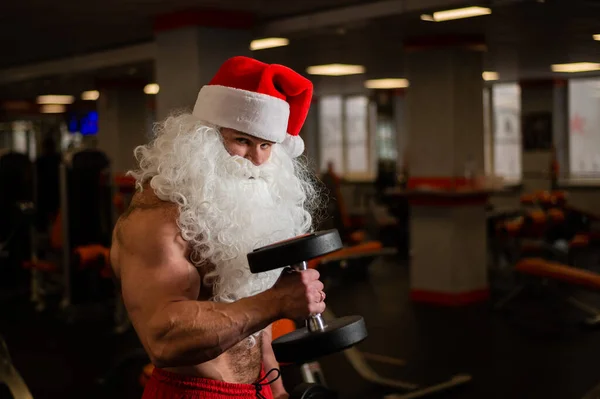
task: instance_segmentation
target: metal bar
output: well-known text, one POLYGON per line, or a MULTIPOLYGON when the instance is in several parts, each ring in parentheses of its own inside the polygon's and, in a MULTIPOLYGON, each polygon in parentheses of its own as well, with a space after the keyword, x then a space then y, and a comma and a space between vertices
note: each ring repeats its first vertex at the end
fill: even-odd
MULTIPOLYGON (((361 377, 370 382, 379 385, 405 390, 413 390, 418 388, 417 384, 400 380, 392 379, 380 376, 377 372, 370 367, 361 352, 357 349, 353 347, 344 351, 344 354, 354 369, 361 377)), ((336 317, 328 307, 323 314, 328 318, 332 319, 336 317)))
MULTIPOLYGON (((309 332, 313 332, 318 331, 322 331, 326 328, 326 324, 321 315, 317 314, 309 317, 306 320, 306 326, 309 332)), ((302 262, 291 266, 296 271, 302 271, 307 270, 308 265, 306 261, 302 262)))
POLYGON ((6 384, 14 399, 34 399, 22 377, 14 367, 12 363, 5 341, 0 336, 0 381, 6 384))
POLYGON ((566 298, 566 301, 573 306, 584 312, 596 317, 600 316, 600 310, 597 308, 578 299, 572 296, 566 298))
POLYGON ((370 382, 375 384, 402 390, 414 390, 418 388, 418 384, 410 382, 388 378, 381 376, 374 370, 370 367, 360 351, 354 347, 344 351, 345 356, 355 370, 361 377, 370 382))
POLYGON ((6 370, 4 370, 2 375, 0 375, 0 381, 2 381, 6 384, 12 395, 13 399, 34 399, 26 384, 21 376, 11 364, 6 370))
POLYGON ((361 352, 363 357, 368 360, 391 365, 398 366, 402 366, 406 365, 406 361, 405 360, 392 357, 388 356, 370 353, 365 352, 361 352))
POLYGON ((290 266, 296 271, 302 271, 307 270, 308 264, 307 266, 307 262, 304 261, 297 264, 290 266))
POLYGON ((458 375, 454 376, 449 380, 445 382, 433 385, 405 394, 396 394, 386 395, 383 399, 411 399, 418 398, 440 392, 466 383, 472 380, 472 376, 464 374, 466 375, 458 375))
POLYGON ((316 383, 316 381, 308 363, 302 364, 301 371, 302 378, 305 383, 316 383))
POLYGON ((68 176, 66 163, 63 161, 60 166, 60 206, 62 230, 63 269, 62 267, 64 285, 63 290, 63 297, 61 307, 64 309, 71 305, 71 289, 70 256, 69 216, 68 191, 68 176))
POLYGON ((326 323, 325 322, 320 314, 315 315, 311 316, 306 320, 307 329, 311 332, 317 332, 324 331, 326 327, 326 323))
POLYGON ((501 309, 509 302, 513 299, 517 297, 525 288, 524 284, 516 287, 508 294, 502 299, 497 302, 494 306, 497 310, 501 309))
MULTIPOLYGON (((385 396, 384 399, 413 399, 446 390, 471 381, 472 376, 467 374, 461 374, 454 376, 449 380, 445 382, 425 387, 420 389, 418 384, 410 382, 382 377, 369 366, 365 359, 365 356, 357 349, 354 347, 344 351, 345 356, 359 375, 366 380, 372 383, 403 390, 413 391, 402 395, 396 394, 385 396)), ((335 318, 333 311, 328 308, 323 314, 330 318, 335 318)))

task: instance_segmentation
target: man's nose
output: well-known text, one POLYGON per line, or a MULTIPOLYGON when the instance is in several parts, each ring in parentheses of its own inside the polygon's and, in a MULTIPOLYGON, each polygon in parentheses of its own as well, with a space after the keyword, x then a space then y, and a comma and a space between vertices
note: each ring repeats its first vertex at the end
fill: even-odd
POLYGON ((249 151, 248 152, 246 158, 252 162, 255 166, 259 166, 263 164, 268 158, 268 154, 263 150, 259 148, 256 148, 249 151))

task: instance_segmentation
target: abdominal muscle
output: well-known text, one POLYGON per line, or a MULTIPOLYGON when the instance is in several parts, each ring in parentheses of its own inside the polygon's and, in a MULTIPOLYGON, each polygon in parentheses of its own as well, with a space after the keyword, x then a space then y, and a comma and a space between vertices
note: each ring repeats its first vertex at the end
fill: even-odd
MULTIPOLYGON (((164 369, 174 373, 211 379, 231 383, 250 384, 256 382, 260 377, 262 362, 262 333, 256 337, 254 345, 250 346, 250 338, 246 338, 216 358, 207 362, 193 366, 166 368, 164 369)), ((203 286, 200 296, 197 300, 204 301, 210 299, 201 294, 211 291, 203 286)))
POLYGON ((249 384, 256 382, 259 378, 261 370, 261 340, 257 338, 257 344, 248 349, 248 341, 244 340, 221 355, 213 360, 193 366, 185 367, 166 368, 165 370, 179 374, 205 378, 222 381, 230 383, 249 384))

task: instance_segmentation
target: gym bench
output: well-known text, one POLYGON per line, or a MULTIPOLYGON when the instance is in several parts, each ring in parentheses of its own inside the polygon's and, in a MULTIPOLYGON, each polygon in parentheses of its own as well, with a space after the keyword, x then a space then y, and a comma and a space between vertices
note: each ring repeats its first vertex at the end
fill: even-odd
MULTIPOLYGON (((548 280, 557 282, 571 288, 579 288, 594 291, 600 291, 600 274, 559 263, 545 260, 541 258, 526 258, 517 262, 515 266, 515 271, 523 275, 540 279, 542 281, 548 280)), ((590 316, 585 320, 585 324, 589 326, 594 326, 600 323, 600 309, 599 309, 576 298, 571 295, 559 295, 569 304, 579 310, 590 316)), ((519 295, 528 287, 528 283, 522 283, 513 289, 506 297, 496 304, 496 308, 500 309, 519 295)), ((558 290, 554 290, 555 293, 559 294, 558 290)))

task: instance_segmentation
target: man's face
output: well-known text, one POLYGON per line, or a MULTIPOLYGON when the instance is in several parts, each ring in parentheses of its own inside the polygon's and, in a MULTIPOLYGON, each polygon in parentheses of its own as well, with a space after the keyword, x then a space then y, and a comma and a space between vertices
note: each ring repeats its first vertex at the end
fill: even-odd
POLYGON ((233 156, 239 156, 249 160, 255 165, 259 166, 268 161, 271 155, 272 147, 275 143, 254 137, 230 128, 221 128, 220 131, 223 138, 225 147, 229 154, 233 156))

